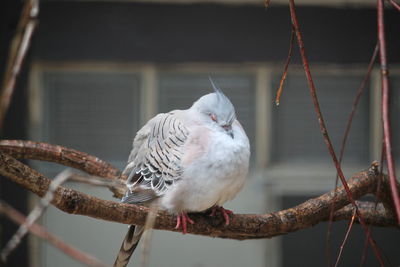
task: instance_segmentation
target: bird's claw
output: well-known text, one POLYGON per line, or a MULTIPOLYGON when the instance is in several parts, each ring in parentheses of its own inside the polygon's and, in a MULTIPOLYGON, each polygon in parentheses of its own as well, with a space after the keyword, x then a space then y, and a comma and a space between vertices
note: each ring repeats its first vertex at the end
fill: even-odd
POLYGON ((175 227, 175 229, 180 229, 178 228, 182 227, 182 233, 185 234, 187 233, 187 222, 191 223, 189 224, 194 224, 194 221, 188 216, 186 212, 182 212, 177 215, 177 223, 175 227))
POLYGON ((233 212, 233 211, 226 209, 220 206, 215 206, 211 209, 211 213, 210 216, 215 216, 215 215, 218 209, 221 212, 225 220, 225 225, 229 225, 230 221, 229 215, 234 213, 233 212))

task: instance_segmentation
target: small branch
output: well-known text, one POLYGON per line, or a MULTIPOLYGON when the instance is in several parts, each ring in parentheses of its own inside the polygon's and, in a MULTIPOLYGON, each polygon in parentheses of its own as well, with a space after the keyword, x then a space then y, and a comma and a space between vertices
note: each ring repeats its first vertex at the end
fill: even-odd
MULTIPOLYGON (((67 255, 84 264, 90 266, 103 267, 108 265, 103 263, 93 256, 85 253, 61 240, 60 238, 54 235, 49 232, 43 227, 35 223, 29 225, 28 230, 33 234, 40 238, 44 239, 54 246, 67 255)), ((0 200, 0 213, 7 217, 14 222, 20 225, 24 224, 28 220, 25 216, 10 206, 0 200)))
POLYGON ((384 143, 388 172, 390 179, 390 184, 392 192, 394 205, 397 219, 400 226, 400 196, 396 185, 397 181, 396 177, 394 160, 392 155, 391 128, 389 114, 389 72, 387 64, 386 45, 385 35, 384 14, 383 0, 377 0, 378 36, 379 43, 380 49, 381 81, 382 91, 382 119, 383 123, 384 143))
MULTIPOLYGON (((393 226, 399 228, 396 225, 396 219, 391 212, 387 211, 381 203, 377 205, 372 202, 364 202, 356 201, 357 205, 364 218, 366 223, 369 225, 384 227, 393 226)), ((354 207, 347 205, 347 206, 335 212, 333 219, 334 221, 345 220, 350 220, 354 211, 354 207)), ((356 217, 356 223, 359 223, 359 221, 356 217)))
POLYGON ((1 92, 0 97, 0 130, 2 130, 5 116, 11 101, 15 86, 17 77, 20 72, 22 64, 28 50, 33 33, 36 26, 36 20, 39 10, 39 5, 37 0, 26 0, 15 35, 10 46, 10 51, 1 92))
POLYGON ((383 261, 376 245, 373 241, 369 236, 369 232, 361 213, 357 209, 357 207, 355 203, 355 199, 347 183, 339 161, 336 156, 332 143, 328 134, 327 128, 320 108, 319 101, 317 96, 316 89, 311 73, 303 42, 299 24, 297 18, 295 5, 294 0, 290 0, 289 2, 292 24, 295 30, 305 73, 307 78, 308 83, 311 96, 317 116, 320 127, 321 132, 336 169, 338 175, 346 192, 348 200, 350 201, 356 210, 357 216, 358 216, 363 229, 374 251, 379 262, 383 267, 383 261))
MULTIPOLYGON (((350 203, 346 196, 346 192, 342 186, 335 190, 313 199, 307 201, 295 207, 281 211, 262 215, 250 214, 235 214, 229 226, 224 226, 224 219, 217 216, 211 218, 203 213, 192 214, 191 218, 195 220, 197 224, 188 226, 189 233, 214 237, 236 239, 253 239, 266 238, 281 235, 310 227, 322 221, 328 220, 331 201, 335 198, 337 211, 350 203)), ((55 196, 52 204, 61 210, 73 214, 78 214, 104 220, 128 224, 144 225, 149 208, 140 206, 120 203, 99 199, 77 191, 59 186, 55 192, 55 196)), ((8 155, 0 152, 0 174, 8 178, 41 197, 45 194, 51 181, 41 174, 8 155)), ((349 187, 355 199, 364 195, 375 192, 378 176, 375 167, 370 170, 358 173, 349 180, 349 187)), ((175 216, 162 211, 157 214, 154 228, 164 230, 175 231, 175 216)), ((388 221, 387 225, 390 225, 390 217, 380 219, 375 218, 370 221, 388 221)), ((345 216, 342 213, 340 218, 351 218, 352 211, 345 216)))
POLYGON ((398 4, 393 0, 388 0, 388 1, 392 6, 392 7, 396 9, 400 12, 400 5, 398 4))
POLYGON ((109 189, 113 192, 114 192, 114 197, 119 198, 119 199, 122 197, 126 190, 126 185, 124 181, 120 179, 110 180, 112 179, 97 176, 89 175, 85 174, 71 173, 71 178, 70 176, 69 181, 83 183, 95 186, 103 187, 107 187, 109 189))
POLYGON ((341 246, 340 247, 339 255, 338 256, 334 267, 337 267, 341 258, 342 253, 346 242, 348 238, 350 232, 354 223, 354 221, 356 217, 356 210, 354 210, 349 226, 347 231, 346 232, 345 237, 343 241, 341 246))
MULTIPOLYGON (((346 126, 341 143, 339 155, 339 163, 341 164, 343 158, 346 145, 348 136, 350 131, 353 119, 356 113, 359 102, 364 91, 371 74, 378 52, 379 48, 378 44, 375 45, 374 51, 369 63, 366 74, 357 91, 352 107, 352 109, 349 115, 346 126)), ((326 250, 328 261, 328 266, 330 266, 330 241, 332 224, 330 219, 328 226, 326 242, 326 250)), ((335 184, 335 189, 338 185, 338 180, 340 176, 336 175, 335 184)), ((331 213, 330 216, 333 217, 334 210, 332 205, 331 213)), ((334 202, 331 204, 334 205, 334 202)))
POLYGON ((275 102, 275 103, 278 107, 280 103, 280 98, 283 90, 283 86, 286 79, 288 68, 291 60, 293 47, 295 32, 293 26, 291 32, 289 50, 283 73, 281 78, 276 97, 275 102))
POLYGON ((50 203, 54 196, 54 192, 57 187, 64 182, 70 177, 69 173, 71 173, 67 170, 62 172, 58 175, 55 178, 51 183, 49 189, 46 194, 29 214, 26 221, 20 227, 6 245, 2 251, 0 255, 1 259, 6 262, 8 256, 20 243, 22 239, 27 233, 30 226, 42 215, 44 211, 50 203))

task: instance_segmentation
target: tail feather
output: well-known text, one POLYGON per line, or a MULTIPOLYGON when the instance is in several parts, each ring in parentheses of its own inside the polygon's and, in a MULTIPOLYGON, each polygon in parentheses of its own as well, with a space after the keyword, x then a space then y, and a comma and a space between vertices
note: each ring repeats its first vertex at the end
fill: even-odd
POLYGON ((116 267, 126 267, 132 255, 138 244, 143 232, 143 226, 139 226, 131 225, 128 231, 122 244, 119 252, 113 266, 116 267))

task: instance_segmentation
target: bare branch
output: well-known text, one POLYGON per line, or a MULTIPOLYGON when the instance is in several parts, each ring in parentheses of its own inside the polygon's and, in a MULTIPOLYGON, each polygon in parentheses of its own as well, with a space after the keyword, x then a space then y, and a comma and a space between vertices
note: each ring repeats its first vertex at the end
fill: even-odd
POLYGON ((56 188, 67 180, 70 176, 70 171, 66 170, 57 175, 53 181, 51 182, 50 187, 46 194, 29 214, 26 221, 20 227, 6 245, 2 251, 0 255, 1 259, 5 262, 8 256, 20 243, 22 239, 26 234, 28 232, 28 228, 41 216, 46 208, 52 200, 54 196, 54 192, 56 188))
POLYGON ((343 241, 340 247, 340 250, 334 267, 337 267, 341 258, 342 253, 347 240, 350 232, 354 223, 354 221, 356 217, 356 210, 354 210, 353 213, 349 226, 347 230, 343 241))
MULTIPOLYGON (((353 119, 356 113, 359 102, 364 91, 371 74, 378 52, 379 48, 379 44, 376 44, 373 54, 371 58, 364 78, 357 90, 355 98, 353 102, 352 109, 350 113, 348 118, 343 136, 340 147, 339 158, 339 163, 341 164, 343 158, 346 145, 348 136, 350 131, 353 119)), ((326 252, 327 256, 328 266, 330 266, 330 240, 332 224, 330 219, 327 231, 326 244, 326 252)), ((338 185, 339 178, 338 174, 336 174, 335 185, 335 189, 338 185)), ((334 210, 332 205, 330 217, 333 217, 334 210)), ((331 204, 334 205, 334 202, 331 204)))
MULTIPOLYGON (((55 247, 76 260, 85 264, 89 266, 103 267, 108 265, 103 263, 93 256, 85 253, 61 240, 60 238, 49 232, 43 227, 35 223, 28 226, 28 230, 33 234, 47 241, 55 247)), ((16 223, 21 225, 28 219, 22 214, 10 206, 0 200, 0 213, 7 217, 16 223)))
POLYGON ((394 8, 398 11, 400 12, 400 5, 398 4, 393 0, 388 0, 388 1, 393 7, 394 8))
POLYGON ((18 159, 30 159, 46 161, 57 163, 78 169, 90 174, 112 179, 117 179, 120 175, 120 170, 106 162, 98 158, 83 152, 57 145, 53 145, 48 143, 30 141, 20 140, 0 140, 0 150, 18 159))
POLYGON ((17 77, 20 72, 22 64, 28 50, 29 46, 36 24, 36 19, 39 9, 38 0, 26 0, 15 35, 10 46, 10 50, 4 79, 0 96, 0 129, 3 129, 3 124, 5 116, 11 101, 15 86, 17 77))
POLYGON ((386 45, 385 33, 384 16, 384 8, 382 0, 377 0, 377 22, 379 46, 381 71, 382 104, 381 106, 382 110, 383 133, 384 137, 384 145, 385 149, 388 172, 390 179, 390 184, 392 192, 395 209, 395 211, 399 225, 400 225, 400 196, 396 185, 397 181, 396 176, 394 159, 392 153, 391 128, 389 114, 389 72, 387 64, 386 45))
MULTIPOLYGON (((71 167, 81 170, 89 174, 115 180, 122 178, 120 170, 100 159, 91 155, 72 149, 47 143, 29 141, 19 140, 0 140, 0 150, 18 159, 32 159, 52 162, 71 167)), ((123 191, 120 186, 111 186, 110 189, 114 194, 115 197, 120 198, 122 197, 123 191)))
POLYGON ((373 241, 371 237, 369 236, 370 232, 367 227, 362 216, 357 207, 355 203, 355 198, 352 194, 342 170, 341 165, 336 155, 330 138, 327 129, 320 107, 315 85, 312 77, 307 56, 306 57, 306 53, 299 24, 298 22, 294 0, 289 1, 290 10, 290 14, 293 26, 295 30, 297 38, 297 42, 299 47, 304 69, 306 75, 310 93, 314 106, 315 111, 317 116, 323 138, 336 169, 338 175, 347 194, 348 199, 354 207, 359 218, 363 229, 379 262, 383 267, 383 261, 379 251, 376 245, 373 241))
POLYGON ((277 92, 275 102, 275 103, 278 107, 280 103, 280 98, 283 90, 283 86, 286 79, 287 74, 289 65, 291 60, 293 47, 295 33, 293 25, 292 27, 291 34, 289 44, 289 49, 287 58, 282 75, 279 86, 277 92))
POLYGON ((125 182, 121 179, 118 179, 112 180, 108 178, 103 178, 103 177, 85 174, 71 173, 71 178, 70 176, 69 181, 71 181, 88 184, 95 186, 103 187, 107 187, 108 188, 115 193, 117 192, 118 193, 113 196, 120 199, 126 190, 126 186, 125 182))
MULTIPOLYGON (((229 226, 225 226, 223 218, 217 216, 211 218, 205 214, 201 213, 192 214, 191 217, 196 220, 196 225, 188 225, 188 232, 193 234, 232 239, 247 239, 266 238, 281 235, 310 227, 329 218, 329 209, 331 202, 335 199, 335 209, 338 210, 350 204, 343 186, 314 199, 313 198, 295 207, 285 210, 262 215, 250 214, 235 214, 229 226)), ((104 220, 128 224, 144 225, 149 209, 145 207, 104 200, 70 189, 58 186, 52 204, 61 210, 73 214, 78 214, 104 220)), ((50 180, 41 174, 8 155, 0 152, 0 174, 10 179, 36 194, 42 197, 49 187, 50 180)), ((349 180, 349 189, 356 200, 365 194, 374 193, 379 175, 374 167, 367 171, 358 173, 349 180)), ((156 217, 154 228, 164 230, 175 231, 175 219, 173 215, 160 211, 156 217)), ((381 219, 371 218, 370 222, 381 221, 389 221, 386 225, 392 226, 390 217, 385 217, 381 219)), ((352 211, 345 216, 342 212, 340 219, 350 219, 352 211)), ((371 214, 373 218, 379 214, 371 214)))

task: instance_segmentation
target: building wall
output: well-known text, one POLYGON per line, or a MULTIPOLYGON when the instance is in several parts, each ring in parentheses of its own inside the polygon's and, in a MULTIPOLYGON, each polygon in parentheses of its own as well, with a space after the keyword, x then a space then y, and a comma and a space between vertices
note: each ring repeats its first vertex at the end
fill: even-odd
MULTIPOLYGON (((212 74, 231 98, 238 99, 236 106, 244 113, 253 148, 252 171, 245 188, 236 199, 226 206, 238 213, 262 213, 274 211, 298 203, 303 199, 332 189, 335 175, 313 116, 302 71, 297 49, 294 50, 293 63, 280 108, 273 106, 273 98, 288 49, 290 33, 290 20, 288 6, 272 6, 267 10, 257 5, 223 5, 210 3, 189 5, 126 2, 58 1, 41 2, 40 24, 34 39, 30 61, 29 95, 29 105, 28 131, 31 139, 56 143, 80 149, 102 157, 122 168, 130 148, 130 140, 138 128, 154 114, 177 107, 189 106, 195 96, 210 89, 206 77, 212 74), (287 128, 296 115, 302 123, 294 129, 287 128), (309 146, 310 152, 290 147, 291 143, 309 146), (247 105, 240 103, 238 94, 250 95, 247 105), (291 138, 291 131, 304 133, 295 136, 303 139, 291 138), (80 113, 78 108, 88 108, 80 113), (112 138, 118 139, 114 146, 112 138)), ((376 13, 374 9, 311 7, 300 6, 297 10, 312 68, 329 119, 328 123, 337 143, 340 138, 348 110, 336 108, 344 98, 349 109, 352 95, 362 78, 376 42, 376 13)), ((164 232, 156 232, 152 245, 150 266, 293 266, 291 259, 301 259, 299 251, 311 253, 306 246, 295 249, 298 239, 276 238, 269 240, 229 241, 164 232)), ((113 261, 127 227, 78 216, 66 215, 52 207, 43 218, 43 223, 52 231, 83 250, 92 253, 108 263, 113 261)), ((380 102, 375 93, 378 74, 375 71, 359 111, 360 121, 354 126, 357 134, 352 143, 361 144, 349 150, 348 154, 353 161, 345 166, 347 175, 366 166, 377 156, 379 135, 374 130, 380 125, 375 106, 380 102)), ((38 266, 79 266, 75 262, 46 244, 34 246, 30 256, 38 266)), ((399 64, 400 35, 395 34, 400 18, 397 13, 388 10, 386 17, 389 54, 393 64, 399 64)), ((70 185, 105 198, 110 198, 109 192, 80 185, 70 185)), ((36 167, 52 177, 60 168, 32 163, 36 167)), ((324 259, 324 249, 319 245, 320 251, 311 251, 315 256, 315 266, 320 266, 324 259)), ((326 235, 325 227, 312 232, 320 238, 326 235)), ((304 242, 313 242, 314 234, 299 237, 304 242)), ((389 252, 393 247, 393 241, 388 239, 389 252)), ((345 234, 339 229, 338 236, 345 234)), ((348 263, 358 258, 352 257, 348 263)))

